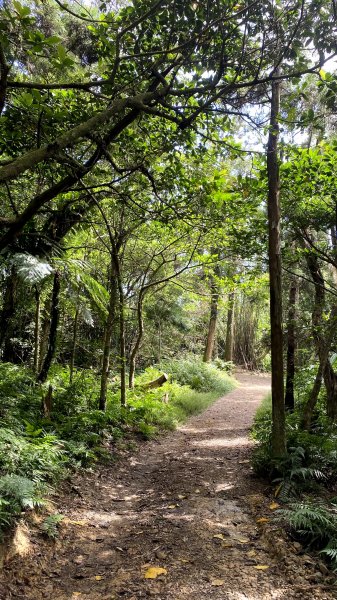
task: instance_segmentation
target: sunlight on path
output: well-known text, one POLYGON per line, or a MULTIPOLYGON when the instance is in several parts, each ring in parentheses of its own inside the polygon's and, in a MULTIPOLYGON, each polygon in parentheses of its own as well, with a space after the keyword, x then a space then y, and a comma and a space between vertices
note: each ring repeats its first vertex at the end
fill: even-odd
POLYGON ((12 562, 8 568, 14 575, 12 588, 0 599, 11 600, 135 600, 151 597, 160 600, 321 600, 334 598, 317 586, 309 584, 306 578, 311 574, 310 567, 303 567, 299 557, 292 554, 289 567, 278 550, 284 542, 276 530, 256 524, 256 517, 268 515, 268 501, 259 482, 254 478, 250 465, 250 455, 253 443, 249 438, 249 431, 256 408, 269 390, 269 378, 264 376, 239 373, 239 387, 220 399, 204 413, 193 418, 176 432, 140 446, 138 454, 128 455, 120 462, 78 479, 76 487, 80 492, 67 495, 56 509, 66 516, 61 535, 53 547, 46 542, 44 549, 22 562, 12 562), (145 574, 150 567, 158 567, 162 572, 154 579, 145 579, 145 574))

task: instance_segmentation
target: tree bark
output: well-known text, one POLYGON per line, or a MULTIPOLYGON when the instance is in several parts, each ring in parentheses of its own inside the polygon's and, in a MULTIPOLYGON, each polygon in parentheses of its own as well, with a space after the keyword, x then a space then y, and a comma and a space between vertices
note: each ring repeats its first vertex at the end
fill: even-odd
POLYGON ((135 368, 136 364, 136 360, 141 344, 143 337, 144 330, 143 313, 143 301, 144 295, 143 290, 140 290, 137 306, 138 333, 136 339, 136 340, 130 355, 129 380, 129 389, 134 389, 135 368))
POLYGON ((229 303, 227 314, 226 334, 225 347, 225 352, 224 357, 225 361, 232 362, 233 358, 233 343, 234 321, 234 313, 235 293, 231 292, 228 297, 229 303))
POLYGON ((286 381, 285 404, 287 410, 293 411, 295 406, 294 393, 295 362, 296 344, 296 317, 297 309, 298 287, 298 281, 295 276, 290 280, 288 312, 287 323, 287 352, 286 375, 286 381))
POLYGON ((322 373, 327 394, 327 416, 334 422, 337 418, 337 375, 333 369, 329 359, 329 354, 332 337, 335 329, 337 316, 337 305, 334 305, 331 311, 329 322, 329 329, 327 333, 323 333, 323 314, 325 303, 325 285, 323 276, 318 261, 317 256, 308 252, 306 256, 307 265, 315 288, 315 295, 314 306, 312 314, 313 334, 317 353, 322 369, 322 373))
POLYGON ((165 373, 161 374, 156 380, 152 380, 152 381, 148 383, 143 386, 144 389, 154 389, 160 387, 165 384, 168 380, 168 375, 165 373))
POLYGON ((120 268, 118 265, 118 281, 119 303, 119 316, 120 352, 120 380, 121 406, 126 406, 126 362, 125 339, 125 333, 124 302, 124 295, 121 277, 120 272, 120 268))
POLYGON ((56 270, 54 277, 52 296, 51 311, 50 327, 47 352, 40 371, 37 378, 37 382, 43 383, 46 381, 52 361, 54 357, 56 349, 57 330, 59 319, 59 306, 60 284, 60 273, 56 270))
POLYGON ((79 310, 77 307, 75 314, 74 324, 73 331, 73 336, 71 352, 70 361, 70 383, 72 383, 73 379, 73 375, 74 369, 75 359, 77 340, 78 324, 79 314, 79 310))
POLYGON ((270 307, 271 342, 272 386, 272 453, 274 457, 283 457, 286 453, 285 416, 283 370, 283 341, 282 318, 282 291, 280 213, 279 187, 278 145, 279 127, 278 122, 280 107, 280 84, 277 80, 272 85, 272 91, 270 125, 268 140, 267 155, 268 195, 269 265, 270 307))
POLYGON ((214 270, 214 275, 211 276, 211 282, 210 280, 211 288, 211 298, 210 317, 208 327, 207 337, 203 360, 205 362, 210 362, 213 358, 216 335, 217 324, 218 320, 218 305, 220 293, 218 284, 215 277, 220 275, 220 269, 217 265, 214 270))
POLYGON ((34 360, 33 364, 34 372, 37 376, 39 370, 40 352, 40 332, 41 310, 41 295, 40 291, 36 285, 35 287, 35 298, 36 302, 35 313, 34 336, 34 360))
POLYGON ((312 389, 309 397, 305 405, 303 410, 302 425, 305 430, 310 430, 311 426, 312 418, 314 409, 317 403, 319 395, 321 389, 323 374, 323 365, 320 360, 319 365, 315 379, 314 385, 312 389))
POLYGON ((110 357, 111 343, 115 320, 117 300, 117 282, 115 266, 113 259, 111 259, 110 274, 110 296, 109 301, 108 314, 105 329, 103 350, 102 367, 100 391, 99 402, 99 409, 105 412, 106 406, 107 391, 108 385, 109 369, 110 357))
MULTIPOLYGON (((16 302, 17 288, 17 276, 14 267, 12 267, 11 272, 7 279, 6 284, 6 288, 4 294, 4 300, 3 305, 0 316, 0 348, 2 348, 6 340, 11 334, 11 322, 15 313, 16 302)), ((8 357, 5 351, 2 357, 5 362, 8 357)))

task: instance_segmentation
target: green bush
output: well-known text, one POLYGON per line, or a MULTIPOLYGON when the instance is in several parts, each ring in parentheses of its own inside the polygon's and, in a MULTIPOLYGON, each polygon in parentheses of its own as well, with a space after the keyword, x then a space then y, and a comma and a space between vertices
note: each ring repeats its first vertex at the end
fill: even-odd
POLYGON ((233 387, 233 382, 225 371, 217 368, 216 364, 206 363, 194 357, 189 359, 167 361, 161 365, 163 370, 172 376, 172 379, 182 386, 186 385, 199 392, 217 392, 219 395, 228 393, 233 387))
MULTIPOLYGON (((135 389, 127 393, 127 407, 121 407, 117 381, 109 387, 106 413, 97 409, 100 381, 92 371, 78 371, 71 384, 67 369, 53 367, 49 381, 43 386, 37 385, 33 375, 29 370, 9 364, 0 364, 0 531, 11 524, 23 509, 41 504, 42 494, 68 473, 69 469, 85 467, 97 460, 105 460, 113 455, 109 451, 116 440, 126 435, 138 434, 147 440, 163 430, 172 430, 189 416, 205 409, 211 402, 231 389, 235 385, 228 375, 211 365, 206 365, 200 361, 186 360, 179 366, 178 361, 172 361, 171 380, 158 389, 146 389, 145 384, 162 374, 158 369, 149 368, 137 378, 135 389), (51 383, 53 387, 53 404, 50 418, 44 418, 41 413, 42 399, 51 383)), ((57 534, 56 525, 52 519, 45 524, 53 536, 57 534)))

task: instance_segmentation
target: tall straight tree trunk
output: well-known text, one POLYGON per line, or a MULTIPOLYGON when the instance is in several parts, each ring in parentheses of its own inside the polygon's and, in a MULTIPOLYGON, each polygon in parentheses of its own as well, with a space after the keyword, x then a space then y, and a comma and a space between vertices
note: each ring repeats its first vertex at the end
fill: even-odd
POLYGON ((205 362, 209 362, 212 360, 215 342, 218 315, 218 311, 219 289, 213 276, 211 282, 211 294, 210 317, 207 338, 204 354, 203 361, 205 362))
POLYGON ((117 281, 115 263, 113 259, 111 259, 110 274, 110 291, 108 313, 104 334, 103 355, 99 402, 99 409, 105 412, 106 404, 109 372, 110 356, 112 336, 113 332, 116 313, 117 299, 117 281))
POLYGON ((337 317, 337 304, 332 308, 329 320, 329 330, 325 326, 326 332, 323 331, 323 313, 325 305, 325 283, 318 261, 317 256, 312 253, 307 253, 306 256, 307 265, 315 288, 315 298, 312 316, 313 331, 313 335, 316 346, 317 355, 322 366, 322 373, 327 394, 327 415, 332 421, 336 421, 337 417, 337 376, 329 360, 329 353, 333 334, 335 330, 337 317))
POLYGON ((277 80, 272 82, 271 112, 267 151, 268 195, 268 219, 269 241, 268 253, 269 257, 270 313, 271 339, 272 390, 272 453, 274 457, 283 457, 286 453, 285 418, 283 367, 283 341, 282 318, 282 289, 280 215, 279 186, 278 145, 279 128, 278 121, 280 109, 280 84, 277 80))
POLYGON ((234 291, 229 293, 228 300, 229 301, 227 315, 226 333, 225 348, 225 352, 224 357, 225 361, 232 362, 233 358, 233 344, 234 322, 234 313, 235 295, 234 291))
MULTIPOLYGON (((17 275, 13 266, 12 269, 6 281, 6 289, 5 287, 3 306, 0 315, 0 349, 4 346, 5 342, 11 334, 11 322, 15 313, 16 302, 17 286, 17 275)), ((5 362, 10 355, 6 356, 6 348, 3 354, 3 359, 5 362)))
POLYGON ((33 365, 34 371, 36 375, 38 374, 40 357, 40 332, 41 310, 41 293, 37 286, 35 286, 35 299, 36 303, 35 310, 34 338, 34 361, 33 365))
POLYGON ((134 388, 135 368, 136 364, 136 360, 143 337, 144 330, 143 313, 143 292, 141 289, 139 296, 137 306, 137 314, 138 328, 138 332, 135 343, 131 352, 130 357, 129 380, 129 388, 132 389, 134 388))
POLYGON ((287 321, 287 356, 286 379, 285 405, 287 410, 293 411, 295 406, 294 395, 295 360, 296 346, 296 319, 297 309, 298 287, 298 279, 294 276, 290 280, 288 312, 287 321))
POLYGON ((119 322, 120 344, 119 346, 120 350, 120 380, 121 406, 126 406, 126 351, 125 334, 124 295, 121 276, 120 273, 120 269, 118 266, 118 282, 119 304, 119 322))
POLYGON ((311 426, 312 418, 314 409, 317 403, 322 384, 323 372, 324 367, 320 359, 318 369, 316 375, 314 384, 309 397, 305 405, 303 410, 302 425, 305 430, 310 430, 311 426))
POLYGON ((50 327, 47 352, 45 357, 40 371, 37 378, 38 382, 42 383, 46 381, 52 361, 55 355, 56 348, 57 330, 59 319, 59 306, 60 284, 60 274, 57 270, 54 275, 53 289, 52 294, 51 310, 50 327))
POLYGON ((73 375, 74 369, 75 359, 77 340, 78 325, 79 315, 79 310, 80 309, 76 308, 74 323, 73 330, 73 335, 71 352, 69 369, 70 367, 70 383, 72 383, 73 379, 73 375))
POLYGON ((52 295, 50 295, 46 301, 41 313, 44 316, 41 320, 40 345, 39 354, 38 371, 41 369, 43 362, 45 356, 46 356, 48 344, 49 335, 50 327, 50 318, 52 302, 52 295))
MULTIPOLYGON (((331 421, 335 422, 337 419, 337 376, 331 364, 330 360, 327 360, 323 374, 324 381, 327 392, 327 415, 331 421)), ((336 324, 336 318, 335 321, 336 324)))

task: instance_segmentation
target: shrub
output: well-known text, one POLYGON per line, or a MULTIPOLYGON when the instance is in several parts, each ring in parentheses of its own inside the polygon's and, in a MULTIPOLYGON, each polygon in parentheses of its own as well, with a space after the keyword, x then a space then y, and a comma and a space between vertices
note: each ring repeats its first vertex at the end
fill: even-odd
MULTIPOLYGON (((136 433, 148 440, 162 430, 171 430, 187 417, 203 410, 216 398, 233 388, 233 382, 228 375, 211 365, 206 365, 200 361, 186 360, 180 367, 178 361, 172 361, 171 381, 156 389, 146 389, 143 385, 161 374, 157 369, 150 368, 137 378, 135 390, 128 392, 128 404, 126 408, 120 406, 120 397, 115 385, 110 385, 106 413, 96 409, 99 392, 99 378, 91 371, 77 372, 74 380, 70 385, 68 370, 54 367, 49 382, 43 387, 36 384, 33 374, 26 369, 9 364, 0 364, 0 530, 10 525, 15 517, 19 516, 24 509, 39 505, 42 501, 42 495, 71 469, 85 467, 97 460, 105 460, 112 457, 107 448, 125 434, 136 433), (50 419, 44 418, 41 413, 41 399, 50 382, 53 386, 53 405, 50 419)), ((52 536, 57 535, 57 524, 52 517, 44 525, 52 536)))
POLYGON ((163 370, 172 376, 172 379, 183 386, 187 385, 194 390, 201 392, 217 392, 219 395, 228 393, 233 387, 233 382, 226 372, 222 371, 213 364, 203 362, 199 359, 194 357, 189 359, 165 361, 162 366, 163 370))

